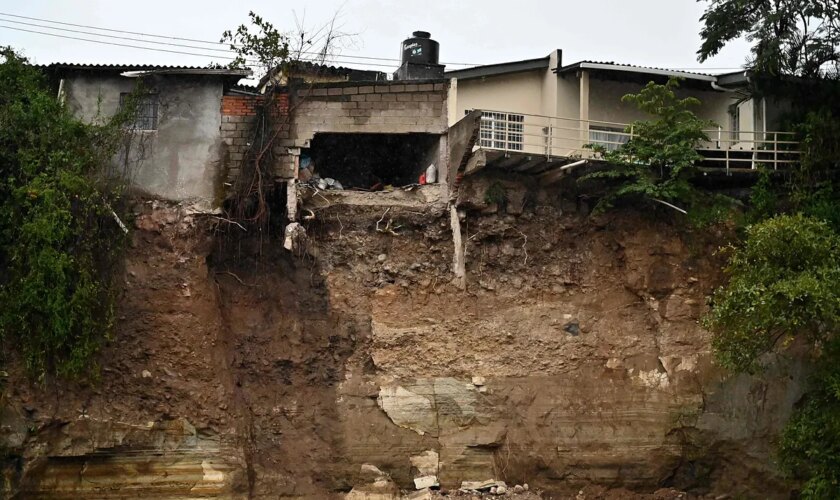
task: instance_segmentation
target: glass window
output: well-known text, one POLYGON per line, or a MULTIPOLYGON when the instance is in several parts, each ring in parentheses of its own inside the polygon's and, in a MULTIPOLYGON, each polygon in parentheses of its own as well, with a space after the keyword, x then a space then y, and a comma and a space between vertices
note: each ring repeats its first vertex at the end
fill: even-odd
MULTIPOLYGON (((500 112, 483 112, 481 120, 480 131, 480 146, 488 148, 497 149, 519 151, 523 150, 524 140, 524 115, 500 112)), ((473 110, 467 110, 465 114, 467 114, 473 110)))
POLYGON ((589 140, 591 144, 602 146, 607 151, 615 151, 629 140, 629 134, 624 132, 624 128, 603 126, 590 125, 589 130, 589 140))
MULTIPOLYGON (((139 96, 138 100, 136 117, 130 128, 138 130, 157 130, 158 122, 159 101, 158 94, 151 93, 139 96)), ((120 93, 120 108, 124 107, 130 95, 129 93, 120 93)))

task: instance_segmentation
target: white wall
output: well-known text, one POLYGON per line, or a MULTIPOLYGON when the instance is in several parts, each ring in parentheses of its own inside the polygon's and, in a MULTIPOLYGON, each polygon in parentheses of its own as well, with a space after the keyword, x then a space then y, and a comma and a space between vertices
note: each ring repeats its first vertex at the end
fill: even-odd
POLYGON ((544 69, 526 72, 464 80, 458 80, 457 109, 456 115, 459 119, 464 116, 466 110, 477 109, 482 109, 532 114, 544 114, 542 98, 544 69))
MULTIPOLYGON (((454 100, 455 112, 450 114, 450 126, 465 116, 466 111, 476 109, 508 112, 529 115, 551 115, 553 110, 544 108, 543 94, 546 70, 540 69, 526 72, 457 81, 457 95, 454 100)), ((523 151, 533 153, 545 153, 544 129, 547 124, 547 118, 531 117, 526 116, 524 126, 523 151)))
MULTIPOLYGON (((627 94, 635 94, 640 92, 645 85, 639 83, 623 82, 590 78, 590 119, 610 122, 627 123, 637 120, 643 120, 651 118, 645 113, 640 111, 634 104, 621 102, 622 97, 627 94)), ((683 98, 690 96, 701 100, 701 105, 694 110, 698 117, 715 122, 726 129, 728 122, 728 106, 735 102, 731 94, 712 90, 701 90, 680 88, 677 92, 678 97, 683 98)), ((750 121, 752 115, 750 110, 750 121)))

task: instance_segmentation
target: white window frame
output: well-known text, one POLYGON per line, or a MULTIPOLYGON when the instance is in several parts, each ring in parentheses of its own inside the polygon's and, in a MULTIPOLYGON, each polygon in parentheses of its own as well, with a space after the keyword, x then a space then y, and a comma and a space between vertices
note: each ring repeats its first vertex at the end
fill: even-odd
MULTIPOLYGON (((483 111, 480 124, 479 137, 479 145, 482 147, 510 151, 522 151, 524 148, 524 126, 525 116, 521 114, 491 111, 483 111)), ((466 110, 464 114, 468 114, 473 110, 466 110)))

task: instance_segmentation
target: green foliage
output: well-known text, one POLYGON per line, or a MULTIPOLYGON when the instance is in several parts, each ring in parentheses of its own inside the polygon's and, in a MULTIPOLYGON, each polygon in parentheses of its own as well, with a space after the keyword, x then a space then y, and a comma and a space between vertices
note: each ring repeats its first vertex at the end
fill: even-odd
POLYGON ((688 220, 691 226, 700 229, 707 228, 726 223, 733 219, 733 208, 741 203, 728 196, 717 193, 703 193, 697 192, 690 198, 691 204, 688 214, 688 220))
POLYGON ((777 347, 781 338, 807 337, 822 349, 810 390, 784 431, 780 452, 783 466, 796 478, 804 480, 803 498, 823 499, 840 497, 840 341, 837 337, 840 303, 840 194, 837 184, 840 174, 840 87, 837 83, 840 66, 840 3, 828 0, 794 0, 776 3, 759 0, 711 0, 703 18, 702 45, 698 53, 701 62, 718 53, 728 43, 743 36, 753 44, 751 91, 753 96, 774 98, 793 105, 787 120, 795 125, 801 139, 801 165, 792 173, 787 190, 775 189, 764 177, 753 190, 748 221, 756 222, 789 209, 802 215, 779 215, 749 228, 744 248, 736 250, 730 265, 731 282, 715 293, 706 323, 715 333, 714 347, 723 364, 739 370, 756 370, 761 355, 777 347), (805 77, 793 80, 790 75, 805 77))
POLYGON ((726 270, 730 278, 729 283, 714 292, 711 311, 704 319, 704 325, 714 333, 713 347, 721 364, 730 369, 752 372, 760 369, 760 357, 774 349, 781 340, 789 341, 800 335, 814 341, 825 341, 831 338, 840 322, 840 237, 824 222, 800 215, 782 215, 747 228, 745 244, 733 252, 726 270))
POLYGON ((582 176, 581 181, 604 181, 608 187, 607 193, 596 206, 596 211, 601 211, 611 207, 620 198, 631 198, 683 203, 690 202, 699 198, 696 190, 689 181, 696 173, 696 163, 703 158, 696 150, 699 144, 709 139, 702 130, 714 126, 711 122, 699 119, 690 109, 701 104, 695 97, 679 99, 675 92, 679 85, 678 80, 672 78, 664 85, 649 83, 637 94, 630 94, 623 97, 622 102, 635 104, 640 110, 652 116, 652 120, 634 122, 625 132, 633 131, 633 137, 615 151, 606 151, 598 146, 593 147, 611 164, 610 168, 582 176))
MULTIPOLYGON (((825 181, 826 173, 837 172, 840 165, 840 119, 833 110, 821 107, 815 111, 808 112, 797 127, 799 135, 803 138, 799 145, 802 151, 801 164, 800 168, 796 171, 794 180, 797 186, 808 188, 817 183, 825 181)), ((833 175, 829 175, 828 179, 832 179, 833 175)))
POLYGON ((274 25, 250 10, 249 17, 254 33, 247 24, 241 24, 235 31, 227 30, 223 32, 220 42, 229 44, 231 50, 237 54, 236 58, 228 65, 232 68, 245 68, 251 63, 257 63, 266 71, 273 71, 282 68, 288 61, 290 53, 290 38, 276 29, 274 25))
POLYGON ((829 499, 840 498, 840 362, 840 346, 835 339, 827 345, 822 355, 817 371, 811 378, 812 388, 785 428, 780 445, 781 466, 791 475, 796 478, 804 479, 802 497, 806 499, 829 499))
POLYGON ((753 59, 750 65, 760 73, 771 75, 795 75, 814 77, 829 73, 836 74, 840 53, 840 8, 835 0, 788 0, 783 2, 760 0, 709 0, 709 5, 701 18, 703 25, 701 32, 702 44, 698 52, 698 59, 703 62, 720 52, 727 43, 742 37, 753 43, 752 50, 753 59))
MULTIPOLYGON (((258 108, 253 122, 261 125, 254 127, 255 135, 249 139, 249 149, 240 161, 239 174, 233 189, 234 194, 229 217, 245 222, 265 226, 270 219, 270 210, 267 198, 275 187, 273 170, 276 163, 274 143, 282 130, 282 125, 288 123, 288 114, 280 112, 280 107, 275 105, 277 88, 275 84, 288 74, 292 57, 296 60, 302 52, 301 45, 293 55, 290 49, 291 37, 281 32, 272 24, 252 11, 248 13, 251 25, 241 24, 235 31, 227 30, 222 34, 221 43, 228 43, 230 48, 238 55, 230 64, 230 68, 242 68, 256 64, 259 72, 268 77, 262 101, 258 108)), ((305 36, 301 33, 301 43, 310 45, 305 36)))
POLYGON ((484 200, 486 204, 497 204, 501 206, 505 204, 507 200, 507 192, 503 184, 498 181, 493 181, 488 187, 485 193, 484 200))
POLYGON ((840 233, 840 191, 832 182, 821 182, 809 189, 798 188, 794 189, 791 195, 791 200, 794 206, 804 214, 823 221, 830 225, 836 232, 840 233))
POLYGON ((73 117, 45 85, 39 72, 8 48, 2 51, 3 61, 0 65, 0 304, 0 338, 4 353, 18 352, 33 375, 42 376, 52 372, 66 377, 87 374, 93 368, 91 359, 112 326, 114 298, 111 271, 115 265, 124 237, 116 222, 111 207, 118 207, 121 183, 109 166, 123 136, 121 125, 131 113, 126 110, 105 126, 84 124, 73 117))
POLYGON ((762 169, 759 173, 759 177, 756 183, 752 188, 750 195, 749 209, 746 215, 746 219, 748 223, 755 223, 770 218, 778 213, 780 201, 778 192, 773 184, 769 171, 762 169))

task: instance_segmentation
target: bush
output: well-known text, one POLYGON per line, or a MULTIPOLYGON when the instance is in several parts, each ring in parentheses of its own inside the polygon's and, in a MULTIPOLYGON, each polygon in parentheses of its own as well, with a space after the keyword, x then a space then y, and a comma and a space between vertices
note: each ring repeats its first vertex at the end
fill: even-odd
POLYGON ((94 372, 92 357, 113 327, 114 291, 112 272, 117 264, 124 239, 111 207, 118 207, 123 184, 109 167, 124 135, 121 125, 128 119, 129 111, 120 114, 105 125, 89 125, 76 120, 46 86, 42 74, 8 48, 2 51, 3 61, 0 65, 0 304, 0 339, 6 352, 20 353, 32 375, 41 377, 53 373, 64 376, 78 376, 94 372))
POLYGON ((704 319, 705 325, 714 333, 713 346, 720 362, 729 369, 752 372, 759 368, 758 361, 761 355, 772 350, 782 339, 790 340, 796 336, 805 336, 814 341, 829 339, 840 322, 840 237, 824 222, 801 215, 782 215, 748 227, 743 247, 734 251, 726 270, 730 277, 730 282, 713 293, 711 311, 704 319))

